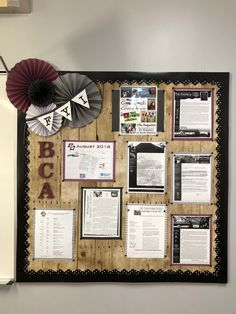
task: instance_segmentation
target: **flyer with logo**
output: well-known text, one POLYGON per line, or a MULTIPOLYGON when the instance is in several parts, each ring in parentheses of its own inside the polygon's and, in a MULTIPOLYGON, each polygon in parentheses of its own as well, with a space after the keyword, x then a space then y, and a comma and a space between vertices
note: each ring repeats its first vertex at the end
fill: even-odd
POLYGON ((114 162, 115 142, 88 141, 64 141, 64 161, 63 178, 64 180, 85 181, 114 181, 114 162))

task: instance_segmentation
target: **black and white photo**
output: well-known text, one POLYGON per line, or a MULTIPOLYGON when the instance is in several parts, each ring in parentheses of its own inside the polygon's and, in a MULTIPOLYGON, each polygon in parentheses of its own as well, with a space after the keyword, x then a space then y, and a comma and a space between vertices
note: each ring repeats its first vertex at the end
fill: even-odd
POLYGON ((127 157, 127 192, 148 192, 163 193, 165 192, 166 178, 166 143, 162 142, 128 142, 127 157))

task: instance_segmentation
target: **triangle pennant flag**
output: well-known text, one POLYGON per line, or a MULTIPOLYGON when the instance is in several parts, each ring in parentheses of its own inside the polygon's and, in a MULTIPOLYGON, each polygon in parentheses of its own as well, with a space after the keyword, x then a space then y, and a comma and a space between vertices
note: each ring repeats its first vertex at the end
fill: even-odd
POLYGON ((91 108, 90 107, 87 96, 86 90, 85 89, 78 94, 72 99, 71 100, 78 104, 87 108, 91 108))
POLYGON ((64 117, 69 120, 72 121, 71 107, 70 102, 70 101, 68 102, 56 110, 55 110, 56 112, 64 117))
POLYGON ((52 127, 53 121, 54 112, 49 112, 51 113, 48 113, 44 115, 37 118, 40 123, 44 125, 44 127, 46 127, 50 132, 52 131, 52 127))

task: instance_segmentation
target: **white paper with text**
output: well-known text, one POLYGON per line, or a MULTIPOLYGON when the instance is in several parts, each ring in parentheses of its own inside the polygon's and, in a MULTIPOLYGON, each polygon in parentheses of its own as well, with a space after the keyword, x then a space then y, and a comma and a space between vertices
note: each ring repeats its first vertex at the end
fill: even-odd
POLYGON ((164 205, 153 205, 131 204, 127 204, 127 244, 126 251, 127 257, 134 258, 164 258, 166 250, 166 231, 167 207, 164 205))
POLYGON ((84 188, 83 191, 82 219, 82 237, 89 238, 107 238, 120 238, 120 230, 121 208, 121 190, 118 188, 105 189, 100 188, 88 189, 84 188))
POLYGON ((34 259, 73 259, 73 253, 74 219, 74 209, 47 209, 35 208, 34 227, 34 259))

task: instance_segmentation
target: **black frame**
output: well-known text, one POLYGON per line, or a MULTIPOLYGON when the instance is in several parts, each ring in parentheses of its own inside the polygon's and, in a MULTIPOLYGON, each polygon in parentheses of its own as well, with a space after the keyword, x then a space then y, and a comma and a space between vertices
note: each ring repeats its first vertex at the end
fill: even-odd
MULTIPOLYGON (((60 270, 56 271, 38 271, 28 270, 28 232, 28 188, 28 170, 27 165, 29 160, 28 143, 28 132, 25 125, 25 115, 21 113, 18 114, 17 171, 17 263, 16 280, 19 282, 89 282, 102 281, 125 282, 198 282, 227 283, 227 236, 228 214, 228 126, 229 100, 229 73, 223 72, 173 72, 167 73, 123 72, 78 72, 85 75, 95 82, 116 82, 124 84, 137 83, 164 83, 168 84, 172 82, 176 84, 180 83, 187 84, 191 83, 195 84, 199 83, 203 84, 212 83, 218 85, 218 114, 217 121, 218 125, 217 132, 217 153, 216 158, 218 166, 217 181, 217 194, 216 227, 217 225, 216 240, 217 264, 214 272, 204 271, 205 272, 193 271, 172 270, 166 271, 147 271, 143 270, 137 271, 133 270, 129 271, 125 270, 120 271, 116 270, 111 271, 105 270, 101 271, 97 270, 93 271, 89 270, 82 271, 78 270, 74 271, 70 270, 64 271, 60 270)), ((68 73, 65 70, 59 73, 61 74, 68 73)))
POLYGON ((80 226, 80 239, 99 240, 117 240, 122 239, 122 187, 81 187, 81 201, 80 226), (83 191, 86 190, 90 190, 119 190, 120 192, 120 209, 119 207, 120 215, 120 221, 119 236, 115 237, 102 237, 96 236, 98 237, 87 236, 83 236, 83 206, 84 198, 83 191))

